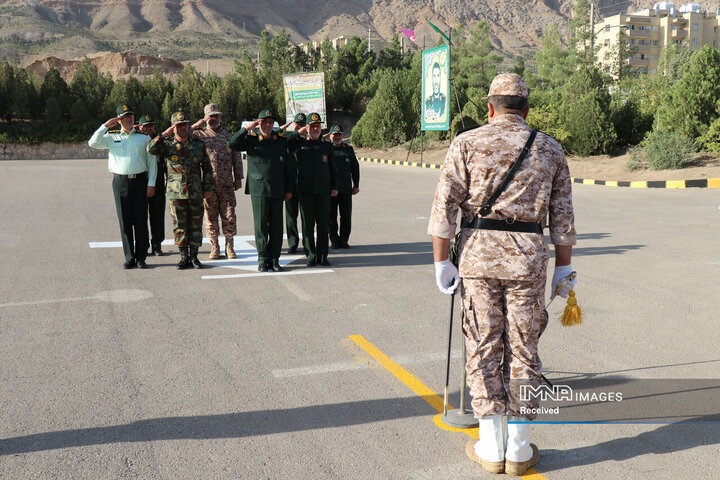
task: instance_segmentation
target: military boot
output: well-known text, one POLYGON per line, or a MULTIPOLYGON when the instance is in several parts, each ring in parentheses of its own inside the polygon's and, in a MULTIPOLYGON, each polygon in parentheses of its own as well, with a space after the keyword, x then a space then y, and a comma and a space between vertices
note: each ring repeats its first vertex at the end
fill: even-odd
POLYGON ((195 246, 190 246, 190 262, 192 267, 196 269, 202 268, 203 266, 202 264, 197 257, 199 248, 195 246))
POLYGON ((218 239, 217 235, 210 238, 211 251, 208 257, 209 260, 215 260, 220 258, 220 255, 218 239))
POLYGON ((179 249, 181 256, 179 263, 178 263, 176 268, 179 269, 186 269, 190 267, 191 266, 190 259, 188 252, 188 247, 186 246, 182 246, 184 247, 179 247, 179 249))
POLYGON ((237 256, 234 250, 234 237, 232 236, 226 236, 225 239, 226 239, 225 244, 226 255, 228 259, 235 259, 238 257, 237 256))

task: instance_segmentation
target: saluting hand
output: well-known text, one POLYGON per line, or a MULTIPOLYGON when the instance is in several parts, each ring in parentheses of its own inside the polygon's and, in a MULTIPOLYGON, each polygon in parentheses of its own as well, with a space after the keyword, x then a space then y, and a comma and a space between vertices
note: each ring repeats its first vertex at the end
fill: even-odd
POLYGON ((119 116, 112 118, 106 122, 105 121, 104 125, 106 128, 110 128, 113 126, 118 124, 120 120, 121 117, 119 116))
POLYGON ((161 136, 166 137, 172 135, 170 134, 174 135, 175 129, 175 125, 173 125, 161 133, 161 136))
POLYGON ((260 120, 255 120, 246 127, 246 130, 249 131, 253 130, 259 126, 260 120))

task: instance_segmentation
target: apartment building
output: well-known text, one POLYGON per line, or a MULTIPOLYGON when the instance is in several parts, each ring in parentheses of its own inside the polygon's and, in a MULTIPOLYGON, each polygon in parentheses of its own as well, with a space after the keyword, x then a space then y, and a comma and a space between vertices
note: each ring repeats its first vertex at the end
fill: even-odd
POLYGON ((646 70, 651 74, 657 73, 658 60, 663 47, 673 44, 681 44, 698 51, 703 45, 710 45, 716 49, 720 43, 720 32, 719 25, 720 9, 713 12, 705 11, 700 4, 689 3, 678 7, 672 2, 658 2, 650 9, 646 9, 630 14, 619 14, 606 18, 594 27, 595 37, 595 46, 599 48, 597 55, 598 61, 606 72, 610 71, 614 46, 618 40, 618 31, 624 31, 628 44, 635 51, 627 58, 631 68, 638 70, 646 70))

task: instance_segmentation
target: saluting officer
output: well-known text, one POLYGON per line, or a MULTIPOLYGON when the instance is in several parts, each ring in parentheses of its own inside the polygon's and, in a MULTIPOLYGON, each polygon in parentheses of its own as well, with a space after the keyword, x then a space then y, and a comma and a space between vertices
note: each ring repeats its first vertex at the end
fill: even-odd
POLYGON ((352 196, 359 193, 359 165, 353 147, 343 141, 343 130, 341 125, 334 125, 330 128, 329 137, 332 143, 337 171, 338 185, 338 193, 336 197, 331 197, 330 202, 329 232, 332 249, 343 248, 349 248, 348 242, 351 230, 352 196), (338 209, 340 218, 338 232, 338 209))
POLYGON ((308 117, 308 125, 295 132, 288 133, 288 142, 291 151, 295 153, 297 161, 297 188, 302 221, 303 243, 306 253, 308 266, 320 265, 329 266, 328 255, 328 219, 330 211, 330 196, 335 197, 338 192, 336 169, 333 148, 330 144, 322 140, 321 129, 322 120, 318 113, 311 113, 308 117), (317 242, 315 242, 315 225, 317 225, 317 242))
MULTIPOLYGON (((428 230, 432 237, 437 285, 443 293, 452 294, 461 280, 465 340, 467 349, 466 368, 474 416, 479 419, 479 441, 471 440, 466 450, 469 457, 491 472, 521 475, 539 460, 538 448, 530 442, 530 423, 539 404, 536 396, 526 402, 519 393, 520 385, 540 386, 542 366, 538 352, 538 341, 548 322, 544 299, 549 252, 542 225, 548 216, 550 237, 555 246, 555 273, 552 280, 553 291, 570 275, 572 246, 576 241, 570 175, 562 147, 551 137, 533 130, 525 122, 528 112, 528 90, 524 79, 516 74, 499 74, 491 84, 488 97, 489 123, 457 135, 449 147, 436 190, 428 230), (449 240, 455 235, 458 207, 462 213, 461 234, 459 240, 459 271, 448 259, 449 240), (500 187, 515 163, 519 166, 503 191, 500 187)), ((566 297, 571 284, 567 281, 559 295, 566 297)))
POLYGON ((227 144, 232 150, 247 151, 247 174, 245 188, 245 193, 250 195, 253 211, 256 246, 258 253, 258 271, 267 273, 268 269, 278 272, 284 270, 279 263, 283 237, 283 202, 292 199, 295 183, 295 175, 284 133, 273 129, 276 117, 270 109, 260 111, 257 119, 246 127, 242 128, 231 137, 227 144), (259 133, 253 130, 259 126, 259 133))
POLYGON ((91 148, 109 150, 108 169, 114 175, 112 184, 125 259, 122 268, 127 269, 138 267, 142 269, 148 268, 145 261, 148 246, 147 199, 155 194, 155 184, 157 167, 155 158, 146 151, 149 138, 134 129, 134 114, 128 104, 120 104, 116 109, 117 116, 107 121, 95 131, 88 143, 91 148), (108 130, 118 124, 120 129, 108 130))
MULTIPOLYGON (((149 256, 162 256, 163 254, 161 247, 165 234, 165 210, 166 196, 165 192, 167 171, 165 161, 162 157, 156 157, 157 165, 157 177, 155 183, 155 194, 148 198, 148 215, 150 226, 150 247, 149 256)), ((138 130, 152 139, 155 135, 155 123, 150 115, 142 115, 138 123, 138 130)))
POLYGON ((179 248, 182 257, 177 265, 177 269, 201 268, 202 264, 197 257, 199 248, 202 244, 203 198, 209 198, 214 190, 214 181, 211 164, 203 142, 190 136, 190 123, 183 112, 175 112, 171 117, 171 127, 153 139, 148 146, 148 152, 166 158, 168 177, 166 196, 170 201, 170 211, 173 222, 175 243, 179 248))
MULTIPOLYGON (((299 198, 296 191, 293 191, 293 196, 285 202, 285 215, 288 250, 288 254, 296 254, 299 243, 299 234, 297 222, 299 210, 299 198)), ((292 124, 293 128, 292 131, 296 131, 306 126, 307 121, 304 113, 300 112, 295 115, 292 124)), ((293 163, 293 171, 296 171, 296 159, 294 153, 290 158, 293 163)), ((284 131, 290 126, 290 122, 279 128, 284 131)))

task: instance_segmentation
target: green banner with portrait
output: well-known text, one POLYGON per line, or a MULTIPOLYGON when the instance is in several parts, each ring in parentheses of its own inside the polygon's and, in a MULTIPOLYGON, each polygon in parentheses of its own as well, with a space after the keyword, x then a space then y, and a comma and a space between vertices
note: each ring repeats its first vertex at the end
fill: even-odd
POLYGON ((449 131, 449 103, 450 53, 448 45, 444 45, 423 51, 422 64, 422 104, 421 125, 423 131, 449 131))

